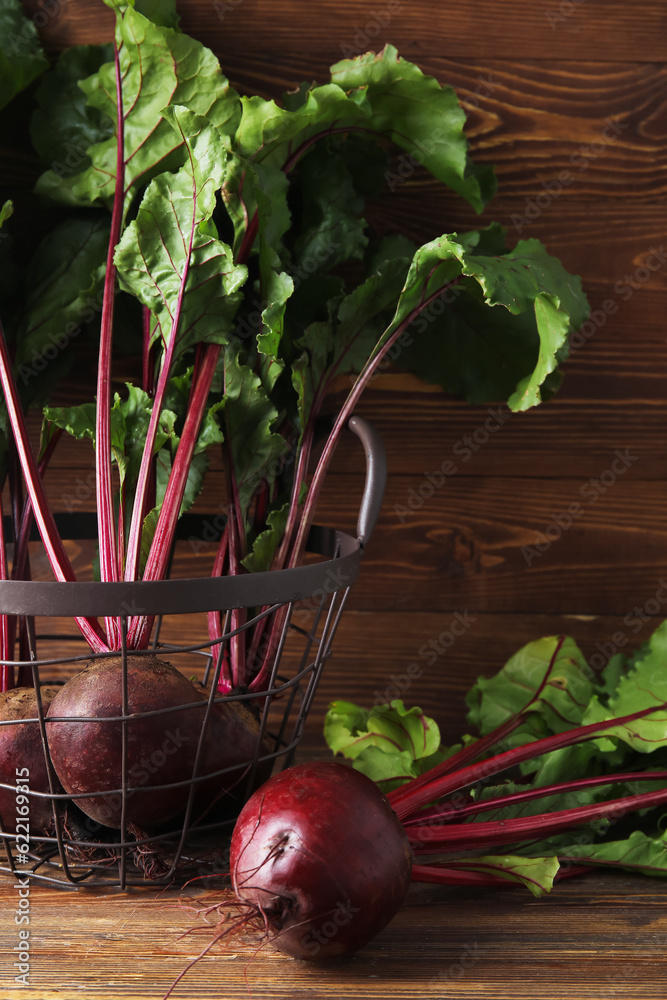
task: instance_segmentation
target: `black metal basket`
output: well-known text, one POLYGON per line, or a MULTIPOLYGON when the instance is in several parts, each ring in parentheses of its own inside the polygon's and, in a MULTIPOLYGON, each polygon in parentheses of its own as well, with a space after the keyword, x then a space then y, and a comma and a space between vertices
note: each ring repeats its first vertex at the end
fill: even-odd
POLYGON ((121 654, 80 654, 76 635, 34 631, 30 644, 32 680, 37 702, 37 717, 0 723, 39 727, 49 791, 37 791, 18 775, 0 774, 0 795, 16 797, 16 817, 0 815, 0 830, 6 861, 0 863, 2 873, 70 888, 82 885, 126 888, 131 885, 161 885, 222 872, 227 868, 227 836, 244 801, 273 770, 291 765, 350 588, 358 576, 362 553, 380 512, 386 477, 386 461, 382 439, 366 421, 354 416, 347 424, 363 443, 366 457, 366 478, 355 537, 329 528, 313 527, 307 549, 323 558, 294 569, 226 577, 127 583, 69 583, 30 581, 0 581, 0 613, 37 619, 88 616, 118 618, 121 624, 121 654), (48 747, 51 719, 43 709, 41 693, 54 671, 74 671, 109 655, 121 656, 123 712, 96 720, 120 728, 121 786, 72 794, 61 791, 48 747), (133 784, 128 768, 128 730, 139 719, 149 715, 164 715, 181 709, 202 714, 194 762, 186 781, 133 784), (139 614, 157 616, 150 649, 134 655, 155 656, 196 677, 203 693, 186 705, 140 713, 129 712, 127 631, 128 617, 139 614), (267 616, 279 616, 280 630, 264 690, 220 696, 217 689, 221 665, 233 638, 267 616), (256 721, 254 749, 241 764, 202 773, 205 739, 216 705, 224 701, 243 703, 256 721), (173 820, 142 832, 127 821, 129 797, 169 789, 183 790, 185 807, 173 820), (178 616, 222 609, 226 613, 223 639, 191 644, 169 641, 169 632, 178 634, 178 616), (78 798, 120 802, 120 827, 113 830, 91 820, 76 804, 78 798), (28 830, 22 814, 46 805, 52 817, 48 831, 28 830), (216 780, 232 791, 203 805, 197 791, 206 783, 205 793, 216 780), (46 641, 73 649, 71 655, 39 659, 38 651, 46 641), (230 610, 238 608, 253 609, 254 615, 237 628, 230 628, 230 610))

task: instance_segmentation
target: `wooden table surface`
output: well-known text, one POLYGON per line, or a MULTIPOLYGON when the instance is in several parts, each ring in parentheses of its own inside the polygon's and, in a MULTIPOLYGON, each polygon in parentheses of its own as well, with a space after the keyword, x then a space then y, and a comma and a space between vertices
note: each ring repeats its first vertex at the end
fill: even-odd
MULTIPOLYGON (((388 444, 390 477, 382 513, 336 644, 336 669, 325 675, 313 712, 313 748, 327 700, 336 696, 371 704, 416 662, 420 675, 405 698, 437 716, 444 734, 461 733, 464 693, 479 673, 493 673, 524 641, 563 630, 576 635, 587 655, 608 656, 612 636, 635 645, 647 638, 665 607, 656 597, 665 578, 665 405, 667 269, 662 266, 630 294, 628 283, 655 247, 663 247, 667 217, 665 157, 666 24, 664 0, 533 3, 528 0, 419 0, 393 5, 336 0, 297 4, 292 0, 178 0, 184 29, 213 48, 237 89, 273 97, 304 79, 319 79, 349 46, 393 44, 437 78, 454 86, 469 116, 468 133, 476 160, 496 163, 501 192, 481 219, 445 196, 420 170, 383 201, 379 221, 423 242, 437 233, 502 221, 512 239, 537 237, 583 280, 594 311, 612 299, 617 312, 594 325, 572 353, 559 397, 532 413, 516 416, 462 460, 462 443, 483 431, 488 409, 459 403, 403 374, 385 374, 372 386, 358 411, 376 424, 388 444), (638 457, 632 468, 532 565, 521 555, 613 460, 618 449, 638 457), (397 516, 427 473, 457 455, 458 475, 417 510, 397 516), (464 610, 475 624, 437 664, 427 666, 419 651, 464 610), (559 172, 576 164, 576 180, 553 199, 544 196, 559 172), (599 155, 600 138, 609 119, 623 124, 623 135, 599 155), (521 233, 513 220, 551 200, 521 233), (370 23, 372 40, 356 42, 370 23)), ((229 940, 191 970, 173 993, 175 1000, 306 998, 487 998, 495 1000, 640 1000, 667 997, 667 884, 638 876, 600 873, 563 883, 539 901, 517 887, 499 891, 413 886, 405 906, 383 933, 347 963, 321 967, 290 960, 248 938, 229 940)), ((0 876, 0 1000, 159 999, 211 937, 185 932, 201 923, 186 909, 224 900, 224 890, 65 892, 34 885, 30 891, 30 986, 14 983, 18 889, 0 876)), ((111 35, 111 13, 100 0, 23 0, 51 56, 73 43, 106 41, 111 35)), ((354 524, 362 473, 361 456, 346 451, 335 462, 320 519, 341 528, 354 524)), ((30 206, 40 164, 5 132, 2 139, 2 193, 30 206)), ((91 457, 65 449, 49 475, 49 495, 84 507, 91 457)), ((192 570, 197 560, 185 550, 181 567, 192 570)))
MULTIPOLYGON (((172 993, 175 1000, 318 998, 457 998, 489 998, 493 1000, 592 1000, 661 998, 667 996, 667 931, 666 886, 657 880, 615 873, 599 873, 560 884, 549 896, 535 899, 522 889, 480 890, 414 885, 401 912, 374 941, 353 958, 326 967, 290 959, 249 937, 238 937, 219 944, 188 973, 172 993)), ((30 1000, 72 1000, 79 997, 109 1000, 160 1000, 177 976, 210 940, 212 930, 186 908, 225 901, 225 891, 187 889, 181 892, 146 890, 100 894, 90 891, 65 892, 35 885, 30 892, 31 959, 28 987, 14 983, 12 950, 19 940, 13 918, 18 892, 9 882, 0 887, 0 997, 30 1000), (195 926, 205 932, 186 935, 195 926)))
MULTIPOLYGON (((558 883, 550 894, 537 899, 520 886, 495 889, 412 884, 405 904, 391 923, 353 958, 321 965, 292 959, 273 949, 257 932, 237 932, 219 943, 184 976, 172 993, 174 1000, 340 1000, 439 998, 443 1000, 644 1000, 667 997, 667 880, 602 870, 558 883)), ((0 1000, 161 1000, 177 978, 212 940, 220 916, 201 917, 201 911, 218 905, 221 915, 233 916, 233 894, 224 875, 192 882, 180 888, 89 889, 66 890, 35 883, 29 887, 30 954, 28 986, 14 982, 19 926, 14 922, 20 895, 15 881, 0 874, 0 1000)), ((327 756, 328 752, 317 728, 309 723, 298 759, 327 756)))

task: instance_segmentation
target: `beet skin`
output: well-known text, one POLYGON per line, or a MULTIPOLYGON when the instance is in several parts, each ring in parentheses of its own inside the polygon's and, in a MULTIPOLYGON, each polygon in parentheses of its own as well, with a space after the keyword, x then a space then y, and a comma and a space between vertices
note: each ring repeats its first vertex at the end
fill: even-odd
MULTIPOLYGON (((153 656, 128 656, 127 672, 129 714, 137 715, 168 709, 160 714, 128 719, 127 726, 127 772, 126 821, 140 828, 153 828, 180 814, 186 806, 206 704, 204 692, 170 664, 153 656), (182 782, 177 788, 161 787, 182 782)), ((74 800, 79 808, 100 825, 121 827, 122 739, 122 662, 119 656, 94 662, 69 680, 52 703, 46 728, 53 765, 67 794, 92 793, 74 800)), ((206 803, 240 782, 248 759, 252 759, 257 741, 257 725, 248 711, 234 703, 215 705, 209 722, 198 775, 204 776, 225 768, 236 769, 198 785, 195 815, 206 803)))
MULTIPOLYGON (((49 792, 47 766, 39 727, 35 692, 33 688, 21 687, 0 694, 0 721, 12 720, 12 724, 0 726, 0 783, 11 785, 10 789, 0 788, 0 814, 4 828, 7 832, 16 833, 17 784, 30 791, 21 793, 28 795, 28 811, 29 825, 32 832, 43 832, 49 829, 53 821, 52 806, 49 799, 31 795, 30 792, 49 792), (24 719, 32 719, 36 721, 20 722, 24 719)), ((55 686, 46 686, 39 689, 45 716, 51 702, 61 688, 55 686)), ((57 785, 54 791, 61 791, 57 785)))
POLYGON ((274 934, 273 943, 278 949, 300 958, 321 961, 353 953, 377 934, 397 913, 409 888, 412 859, 408 837, 382 792, 369 778, 348 766, 334 761, 317 761, 298 765, 276 774, 254 793, 242 810, 233 831, 230 862, 234 889, 240 899, 260 907, 274 934))

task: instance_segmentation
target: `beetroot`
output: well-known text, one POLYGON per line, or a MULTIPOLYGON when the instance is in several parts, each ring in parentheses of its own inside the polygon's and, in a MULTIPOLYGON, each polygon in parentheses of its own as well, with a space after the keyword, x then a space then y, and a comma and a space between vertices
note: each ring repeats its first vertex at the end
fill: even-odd
MULTIPOLYGON (((221 700, 215 704, 208 720, 204 753, 197 774, 213 776, 198 783, 192 817, 215 821, 221 816, 228 817, 232 811, 236 814, 249 792, 248 785, 253 758, 258 753, 266 758, 259 761, 252 779, 252 787, 256 788, 270 776, 274 760, 269 756, 271 748, 266 741, 260 743, 260 725, 254 714, 241 701, 221 700), (221 775, 216 772, 225 770, 221 775)), ((208 699, 208 693, 199 689, 201 697, 208 699)), ((193 754, 191 766, 195 765, 193 754)), ((196 750, 196 743, 191 749, 196 750)))
MULTIPOLYGON (((38 721, 20 723, 22 719, 37 719, 38 713, 34 688, 22 687, 11 689, 0 694, 0 721, 16 720, 16 724, 0 726, 0 783, 11 785, 10 789, 0 787, 0 813, 4 830, 16 833, 17 784, 23 788, 28 787, 31 792, 50 792, 47 768, 38 721)), ((26 803, 20 802, 21 807, 28 805, 27 819, 31 832, 44 831, 50 827, 53 818, 51 801, 30 794, 26 803)), ((47 686, 40 689, 44 715, 60 688, 56 686, 47 686)))
MULTIPOLYGON (((127 726, 127 768, 126 821, 140 828, 152 828, 181 813, 186 806, 205 708, 203 691, 168 663, 153 656, 129 656, 127 669, 128 709, 135 714, 167 709, 164 713, 129 719, 127 726), (177 788, 152 786, 168 786, 182 781, 177 788)), ((122 660, 118 656, 93 663, 69 680, 52 703, 46 728, 53 765, 66 792, 72 795, 85 792, 91 795, 75 799, 77 806, 96 822, 112 827, 121 827, 122 743, 122 660)), ((254 755, 257 739, 257 725, 248 711, 234 703, 215 705, 209 721, 199 774, 206 775, 225 767, 240 766, 236 770, 201 783, 197 792, 197 807, 201 812, 204 802, 241 783, 246 763, 254 755)))
POLYGON ((394 916, 404 900, 410 882, 412 855, 407 835, 378 786, 361 773, 341 763, 316 761, 298 765, 277 774, 254 793, 240 813, 232 835, 230 861, 234 889, 240 900, 257 906, 274 934, 273 943, 278 949, 296 957, 320 961, 351 954, 375 936, 394 916))

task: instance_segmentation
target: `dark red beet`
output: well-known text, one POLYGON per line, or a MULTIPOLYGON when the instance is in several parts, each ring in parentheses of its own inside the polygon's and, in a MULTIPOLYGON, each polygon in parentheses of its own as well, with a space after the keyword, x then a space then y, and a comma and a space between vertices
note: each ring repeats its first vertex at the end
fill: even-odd
MULTIPOLYGON (((128 704, 130 714, 169 709, 166 713, 128 720, 127 727, 127 822, 141 828, 154 827, 181 813, 188 799, 188 783, 174 788, 146 788, 191 780, 205 708, 203 691, 171 665, 153 656, 129 656, 128 661, 128 704), (181 707, 200 701, 200 707, 181 707)), ((121 787, 122 722, 114 720, 122 715, 122 660, 114 657, 94 662, 69 680, 51 705, 47 727, 49 746, 54 767, 66 792, 73 794, 85 792, 103 793, 75 799, 76 805, 96 822, 115 828, 121 825, 121 795, 110 791, 121 787), (89 721, 98 716, 110 721, 89 721), (72 721, 49 721, 58 717, 72 721)), ((247 710, 231 704, 216 706, 208 727, 205 748, 199 773, 205 775, 226 767, 245 763, 255 753, 256 725, 247 710)), ((239 783, 239 770, 204 783, 198 794, 198 811, 202 809, 204 799, 239 783)))
MULTIPOLYGON (((247 795, 252 761, 257 751, 260 728, 258 720, 242 702, 223 700, 215 704, 208 720, 205 750, 198 771, 200 775, 212 775, 224 769, 224 773, 198 783, 192 816, 194 820, 202 817, 204 821, 214 822, 237 814, 247 795)), ((256 788, 270 776, 274 760, 270 758, 259 762, 253 775, 252 788, 256 788)), ((270 754, 270 746, 263 742, 259 747, 259 756, 270 754)), ((204 700, 208 698, 208 693, 199 689, 204 700)))
MULTIPOLYGON (((49 792, 49 787, 46 762, 38 722, 19 722, 23 719, 36 719, 38 715, 34 688, 25 687, 12 689, 0 694, 0 721, 15 720, 15 724, 0 726, 0 782, 11 785, 11 789, 0 788, 0 812, 4 828, 13 834, 16 830, 16 785, 27 786, 31 792, 49 792), (26 777, 25 768, 30 772, 26 777)), ((50 827, 53 817, 50 799, 29 795, 27 804, 30 830, 35 833, 42 832, 50 827)), ((45 716, 51 702, 61 688, 54 686, 39 689, 45 716)))
POLYGON ((278 949, 300 958, 320 961, 351 954, 373 938, 394 916, 402 904, 410 883, 412 857, 408 839, 386 798, 369 778, 344 764, 330 761, 305 763, 276 774, 254 793, 242 810, 232 833, 230 861, 233 885, 238 898, 260 907, 275 935, 273 942, 278 949))

